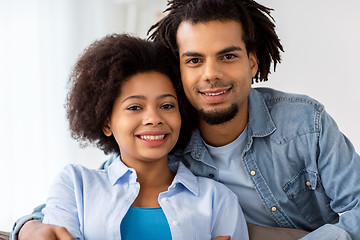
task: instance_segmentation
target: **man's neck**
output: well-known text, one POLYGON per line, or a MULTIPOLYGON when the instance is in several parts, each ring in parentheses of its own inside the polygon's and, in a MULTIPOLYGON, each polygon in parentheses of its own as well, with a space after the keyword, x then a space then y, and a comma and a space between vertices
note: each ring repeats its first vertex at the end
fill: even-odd
POLYGON ((226 145, 232 142, 242 133, 246 126, 248 121, 248 110, 247 108, 242 111, 243 112, 239 111, 237 115, 231 120, 222 124, 215 125, 211 125, 202 120, 200 122, 199 128, 203 139, 206 143, 212 146, 218 147, 226 145))

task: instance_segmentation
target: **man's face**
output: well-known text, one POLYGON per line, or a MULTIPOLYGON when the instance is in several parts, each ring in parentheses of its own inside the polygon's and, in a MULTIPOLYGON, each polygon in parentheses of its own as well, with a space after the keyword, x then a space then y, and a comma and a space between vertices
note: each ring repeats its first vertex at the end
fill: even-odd
POLYGON ((187 21, 180 23, 177 33, 177 43, 179 48, 180 68, 183 85, 185 93, 190 102, 199 112, 202 119, 212 125, 221 124, 229 121, 239 114, 247 114, 247 98, 251 88, 252 78, 257 73, 257 59, 254 53, 247 54, 245 43, 242 39, 243 30, 241 24, 235 21, 215 21, 193 24, 187 21))

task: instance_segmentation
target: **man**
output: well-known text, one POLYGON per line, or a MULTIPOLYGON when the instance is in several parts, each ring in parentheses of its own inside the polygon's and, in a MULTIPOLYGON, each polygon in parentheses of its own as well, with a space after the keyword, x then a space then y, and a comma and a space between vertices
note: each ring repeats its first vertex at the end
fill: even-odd
MULTIPOLYGON (((250 87, 253 81, 266 81, 270 70, 271 61, 275 65, 280 62, 280 53, 282 47, 274 30, 275 26, 269 17, 269 9, 250 0, 198 0, 186 1, 174 0, 169 2, 168 15, 151 28, 152 33, 151 38, 164 43, 178 56, 184 91, 189 101, 197 111, 199 116, 198 130, 194 132, 188 145, 183 151, 175 153, 171 160, 176 161, 181 157, 186 165, 197 175, 209 177, 222 182, 236 193, 249 223, 265 226, 304 230, 310 232, 302 239, 360 239, 360 185, 360 158, 352 145, 337 128, 336 124, 320 103, 306 96, 289 94, 269 89, 255 89, 250 87)), ((20 232, 20 238, 43 232, 53 234, 64 229, 43 225, 37 222, 28 222, 20 232)), ((270 228, 275 231, 279 228, 270 228)))

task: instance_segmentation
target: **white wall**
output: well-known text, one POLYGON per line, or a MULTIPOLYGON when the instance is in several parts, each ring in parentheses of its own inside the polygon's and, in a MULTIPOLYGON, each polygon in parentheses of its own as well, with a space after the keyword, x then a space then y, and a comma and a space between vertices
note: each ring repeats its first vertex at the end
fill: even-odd
POLYGON ((331 0, 303 0, 299 1, 267 0, 260 0, 259 2, 274 9, 273 15, 276 21, 277 31, 285 51, 282 55, 282 62, 278 67, 276 72, 270 75, 270 80, 264 84, 258 84, 258 86, 267 86, 290 92, 306 94, 318 100, 325 105, 325 108, 337 122, 340 129, 354 144, 359 154, 360 150, 360 91, 360 57, 360 1, 354 0, 341 1, 331 0))
MULTIPOLYGON (((32 211, 32 208, 45 201, 49 186, 53 178, 60 168, 69 163, 79 163, 95 169, 107 157, 95 149, 81 149, 69 135, 63 106, 66 92, 66 81, 71 68, 80 52, 90 43, 108 33, 126 31, 144 38, 147 30, 165 7, 165 0, 77 0, 0 0, 0 27, 2 34, 0 41, 0 165, 0 185, 1 189, 0 204, 0 230, 10 231, 13 223, 16 219, 32 211)), ((275 9, 273 15, 277 22, 277 30, 285 49, 283 61, 267 83, 257 86, 268 86, 287 91, 308 94, 324 103, 328 112, 335 118, 343 132, 352 140, 359 152, 360 148, 360 112, 357 104, 360 100, 359 88, 360 46, 360 1, 350 0, 345 2, 330 0, 305 0, 297 1, 271 0, 258 1, 275 9)))

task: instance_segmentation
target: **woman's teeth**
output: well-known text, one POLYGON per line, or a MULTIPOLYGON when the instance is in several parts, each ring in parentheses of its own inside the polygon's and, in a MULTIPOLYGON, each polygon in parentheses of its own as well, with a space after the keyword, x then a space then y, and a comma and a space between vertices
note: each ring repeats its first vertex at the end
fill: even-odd
POLYGON ((139 138, 144 140, 151 141, 158 141, 164 139, 165 135, 165 134, 161 135, 140 135, 139 138))

